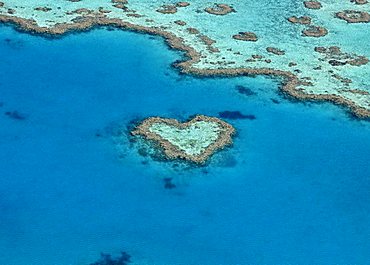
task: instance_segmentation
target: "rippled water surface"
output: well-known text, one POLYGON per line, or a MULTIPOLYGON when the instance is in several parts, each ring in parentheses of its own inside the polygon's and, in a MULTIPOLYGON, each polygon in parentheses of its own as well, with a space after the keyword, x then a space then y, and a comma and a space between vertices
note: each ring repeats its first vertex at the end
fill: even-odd
POLYGON ((126 251, 134 264, 169 265, 306 264, 366 264, 370 259, 370 122, 353 120, 344 110, 332 105, 292 102, 278 93, 279 81, 263 77, 249 78, 198 79, 178 74, 171 66, 172 62, 181 58, 181 54, 169 50, 161 39, 133 33, 101 29, 53 40, 19 33, 7 27, 0 27, 0 34, 0 250, 0 264, 15 265, 87 265, 99 259, 101 252, 116 254, 126 251), (138 150, 127 137, 127 129, 133 121, 153 115, 184 120, 195 114, 218 116, 226 111, 239 111, 245 119, 227 119, 238 131, 233 146, 215 155, 206 167, 191 168, 175 162, 168 163, 155 161, 138 150))

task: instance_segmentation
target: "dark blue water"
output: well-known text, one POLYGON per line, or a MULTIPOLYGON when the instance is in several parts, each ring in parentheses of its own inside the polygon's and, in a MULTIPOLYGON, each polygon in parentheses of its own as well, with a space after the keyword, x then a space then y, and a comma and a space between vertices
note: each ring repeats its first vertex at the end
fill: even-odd
POLYGON ((120 31, 97 30, 87 33, 70 35, 58 40, 50 40, 18 33, 7 27, 0 27, 0 264, 13 265, 87 265, 97 260, 101 252, 115 254, 125 250, 136 264, 171 265, 301 264, 370 264, 370 122, 352 120, 343 109, 327 104, 314 104, 291 102, 277 93, 279 82, 268 78, 197 79, 179 74, 169 66, 182 55, 168 49, 161 39, 120 31), (205 168, 192 168, 176 163, 163 163, 141 155, 127 136, 127 127, 134 120, 154 115, 182 119, 198 113, 216 116, 223 111, 236 111, 254 118, 228 120, 238 131, 234 146, 215 155, 205 168), (165 189, 165 178, 170 178, 174 188, 165 189))

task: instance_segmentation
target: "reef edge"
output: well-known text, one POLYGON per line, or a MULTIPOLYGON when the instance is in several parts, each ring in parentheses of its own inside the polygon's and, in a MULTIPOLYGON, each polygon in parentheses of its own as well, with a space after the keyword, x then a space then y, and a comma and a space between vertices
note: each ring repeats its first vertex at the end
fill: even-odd
POLYGON ((154 141, 159 144, 160 147, 168 159, 180 159, 199 164, 203 164, 216 152, 232 144, 232 137, 235 133, 234 127, 219 118, 200 115, 196 115, 196 116, 187 121, 182 123, 175 119, 171 119, 158 117, 150 117, 144 120, 140 123, 131 131, 131 135, 135 136, 142 135, 145 139, 154 141), (158 134, 150 130, 151 126, 154 124, 160 123, 171 126, 181 130, 189 127, 198 122, 203 122, 216 123, 220 130, 219 130, 217 139, 206 147, 204 149, 200 154, 189 154, 158 134))
POLYGON ((200 54, 192 47, 184 43, 183 39, 158 27, 148 27, 137 25, 115 18, 108 18, 104 16, 94 16, 83 17, 79 21, 72 23, 59 23, 52 27, 41 27, 33 20, 12 16, 4 15, 0 15, 0 23, 5 24, 11 24, 21 31, 46 36, 60 36, 67 33, 78 31, 86 31, 101 26, 110 26, 122 29, 160 36, 163 37, 171 48, 185 52, 187 59, 173 64, 174 67, 179 69, 182 73, 200 76, 221 76, 260 75, 277 76, 283 78, 282 85, 280 88, 283 93, 296 99, 304 101, 308 100, 315 101, 327 101, 348 108, 351 113, 358 118, 362 119, 366 119, 370 118, 370 110, 357 105, 353 101, 344 98, 338 95, 328 94, 310 94, 306 93, 302 90, 297 88, 300 82, 297 76, 291 72, 269 68, 230 68, 208 69, 200 69, 191 66, 200 60, 200 54))

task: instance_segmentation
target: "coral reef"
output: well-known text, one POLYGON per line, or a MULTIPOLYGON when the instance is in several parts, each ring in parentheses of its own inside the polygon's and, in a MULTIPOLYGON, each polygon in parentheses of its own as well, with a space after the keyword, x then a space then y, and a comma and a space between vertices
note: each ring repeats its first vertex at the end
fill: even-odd
POLYGON ((368 1, 366 0, 351 0, 351 2, 353 2, 358 5, 363 5, 368 3, 368 1))
POLYGON ((309 27, 303 30, 302 33, 304 36, 311 37, 321 37, 327 35, 328 33, 327 29, 323 27, 319 26, 309 26, 309 27))
POLYGON ((341 47, 334 46, 330 46, 332 47, 315 47, 315 51, 324 55, 325 55, 325 60, 330 64, 334 66, 342 66, 348 64, 353 66, 357 66, 366 65, 369 61, 369 59, 364 56, 342 52, 340 48, 341 47))
POLYGON ((171 47, 185 52, 185 61, 176 61, 173 65, 183 73, 205 76, 268 75, 279 78, 282 82, 281 90, 290 96, 304 100, 327 100, 346 106, 359 117, 370 117, 370 98, 367 94, 349 93, 349 89, 355 90, 369 91, 368 66, 364 63, 370 55, 362 45, 355 46, 353 35, 359 43, 366 43, 366 6, 363 0, 334 2, 328 0, 314 1, 307 1, 303 4, 309 8, 302 14, 292 14, 279 9, 284 7, 275 2, 246 0, 246 5, 240 5, 235 1, 228 2, 227 6, 239 9, 230 16, 211 16, 203 10, 210 7, 203 2, 162 2, 154 3, 148 0, 139 1, 113 0, 95 1, 75 0, 59 2, 48 0, 41 0, 34 3, 24 0, 4 0, 0 6, 0 23, 13 24, 20 30, 47 36, 59 36, 68 32, 89 30, 97 26, 111 27, 159 35, 165 38, 171 47), (328 46, 336 42, 351 53, 360 49, 364 57, 344 63, 334 59, 329 63, 321 64, 322 58, 312 51, 315 46, 328 46), (332 17, 341 10, 352 10, 356 4, 356 10, 337 15, 352 20, 363 20, 355 27, 343 26, 343 22, 332 17), (278 19, 281 12, 285 14, 279 23, 263 24, 271 18, 278 19), (272 48, 276 45, 284 49, 266 51, 266 47, 272 48), (314 21, 319 21, 322 26, 310 25, 314 21), (351 80, 350 86, 345 82, 339 80, 351 80), (282 51, 286 53, 281 58, 272 55, 282 55, 282 51), (343 79, 337 79, 332 75, 340 75, 343 79), (268 9, 258 8, 268 4, 268 9), (208 19, 210 23, 199 23, 208 19), (309 82, 303 79, 311 76, 309 82), (301 33, 305 38, 296 37, 301 33), (247 12, 252 12, 250 16, 245 16, 247 12), (255 21, 261 24, 255 27, 255 21), (342 37, 336 39, 337 33, 342 37), (351 68, 352 65, 361 67, 351 68), (258 14, 251 11, 258 10, 258 14), (234 33, 240 31, 239 35, 234 33))
POLYGON ((255 42, 259 39, 258 38, 255 33, 251 32, 240 32, 237 34, 233 35, 233 38, 237 40, 246 41, 251 41, 255 42))
POLYGON ((272 53, 276 55, 285 55, 285 51, 274 47, 268 47, 266 48, 267 52, 272 53))
POLYGON ((146 139, 154 141, 160 145, 168 159, 182 159, 197 163, 204 163, 212 154, 228 145, 232 143, 232 136, 235 132, 235 129, 229 124, 217 118, 200 115, 198 115, 189 121, 184 123, 181 123, 174 119, 168 119, 157 117, 153 117, 146 119, 135 128, 131 133, 133 136, 138 135, 142 136, 146 139))
POLYGON ((302 16, 300 17, 294 16, 288 18, 288 21, 294 24, 300 24, 307 25, 311 23, 311 18, 307 16, 302 16))
POLYGON ((322 6, 320 2, 316 1, 305 1, 304 4, 305 7, 309 9, 320 9, 322 6))
POLYGON ((159 12, 165 14, 173 14, 177 12, 177 8, 176 5, 165 5, 161 6, 158 10, 157 8, 157 12, 159 12))
POLYGON ((345 11, 337 12, 335 15, 337 18, 342 19, 348 22, 349 23, 366 23, 370 22, 370 14, 367 12, 363 11, 347 10, 343 10, 345 11))
POLYGON ((212 7, 209 7, 205 8, 205 12, 210 13, 208 14, 219 15, 225 15, 235 11, 230 5, 226 4, 216 4, 212 7))

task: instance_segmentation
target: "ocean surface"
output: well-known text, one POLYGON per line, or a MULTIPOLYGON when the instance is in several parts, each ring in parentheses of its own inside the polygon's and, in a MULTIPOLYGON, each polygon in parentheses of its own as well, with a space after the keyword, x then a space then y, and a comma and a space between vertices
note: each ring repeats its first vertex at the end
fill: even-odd
POLYGON ((17 32, 11 28, 2 26, 0 32, 0 265, 88 265, 98 260, 101 252, 116 255, 123 251, 131 255, 132 264, 169 265, 307 264, 370 264, 370 122, 353 119, 344 109, 325 103, 303 103, 290 100, 279 93, 279 80, 265 77, 215 78, 197 78, 180 74, 170 65, 183 57, 181 53, 169 49, 161 38, 116 30, 98 29, 86 33, 70 34, 60 39, 47 39, 17 32), (237 130, 234 145, 214 155, 205 167, 188 166, 178 162, 157 161, 139 151, 127 134, 133 123, 150 115, 185 120, 196 114, 216 116, 225 111, 239 111, 244 118, 227 119, 237 130))

